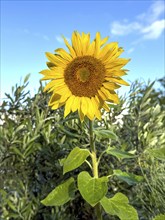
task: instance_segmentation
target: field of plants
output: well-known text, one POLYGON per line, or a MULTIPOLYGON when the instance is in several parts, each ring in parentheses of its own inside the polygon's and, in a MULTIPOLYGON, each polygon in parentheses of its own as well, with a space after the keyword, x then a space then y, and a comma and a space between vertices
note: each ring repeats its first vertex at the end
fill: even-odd
MULTIPOLYGON (((76 112, 64 118, 64 111, 63 107, 53 111, 48 106, 49 95, 44 93, 42 84, 35 95, 32 97, 27 89, 29 75, 27 75, 21 85, 12 86, 12 92, 7 94, 0 107, 0 219, 7 220, 94 220, 93 209, 87 202, 85 202, 78 191, 76 191, 73 199, 61 206, 44 206, 41 202, 54 188, 69 178, 74 177, 83 170, 90 172, 90 168, 86 162, 79 167, 63 175, 63 171, 61 162, 71 151, 74 147, 89 148, 89 137, 85 122, 81 123, 76 112)), ((165 126, 165 79, 163 78, 156 82, 150 82, 146 83, 138 80, 131 84, 129 93, 120 97, 120 105, 108 105, 112 110, 108 113, 103 113, 102 121, 95 120, 94 124, 98 154, 104 151, 107 146, 114 150, 109 154, 103 155, 99 167, 100 176, 112 175, 108 183, 108 196, 113 197, 117 192, 125 194, 129 199, 130 204, 136 209, 140 220, 165 220, 165 206, 165 134, 164 130, 165 126), (99 128, 103 128, 105 132, 99 132, 99 128), (128 154, 135 155, 129 158, 128 154), (155 88, 155 83, 159 85, 155 88)), ((103 215, 103 220, 130 220, 116 215, 108 215, 102 209, 103 215)))

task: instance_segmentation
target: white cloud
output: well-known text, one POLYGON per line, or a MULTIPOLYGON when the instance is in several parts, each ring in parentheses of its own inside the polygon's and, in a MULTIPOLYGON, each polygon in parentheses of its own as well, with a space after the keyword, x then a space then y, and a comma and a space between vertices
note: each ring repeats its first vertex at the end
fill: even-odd
POLYGON ((47 41, 49 41, 50 40, 48 36, 47 35, 43 35, 43 39, 47 41))
POLYGON ((150 39, 156 39, 160 37, 163 32, 163 31, 165 28, 165 20, 160 18, 160 16, 164 15, 165 10, 164 1, 154 1, 153 3, 147 11, 143 13, 138 15, 134 21, 130 22, 129 21, 129 20, 124 19, 124 20, 120 22, 118 21, 114 21, 111 25, 111 34, 116 35, 122 36, 127 35, 132 33, 137 34, 141 36, 141 40, 150 39))
POLYGON ((145 21, 150 23, 156 20, 163 14, 164 14, 165 6, 164 7, 164 2, 162 1, 154 1, 153 3, 148 10, 148 11, 137 16, 137 19, 144 21, 145 19, 145 21))
POLYGON ((23 31, 25 34, 32 34, 30 35, 34 36, 38 38, 41 38, 47 41, 49 41, 50 40, 48 36, 44 34, 42 34, 38 32, 34 32, 28 31, 30 30, 25 28, 23 31))
POLYGON ((56 40, 60 43, 63 43, 64 42, 62 37, 60 36, 56 36, 56 40))
POLYGON ((131 48, 126 52, 129 54, 133 52, 135 48, 133 47, 131 48))
POLYGON ((112 23, 112 26, 111 33, 115 35, 119 35, 122 36, 127 35, 135 31, 135 30, 139 30, 141 29, 141 25, 137 22, 128 23, 128 21, 123 23, 121 23, 117 21, 116 21, 112 23))
MULTIPOLYGON (((63 36, 57 36, 55 37, 58 42, 60 43, 64 43, 64 41, 62 37, 63 36)), ((70 42, 70 39, 66 37, 65 37, 68 42, 70 42)))
POLYGON ((165 21, 163 18, 162 20, 158 20, 154 22, 149 26, 146 27, 142 29, 142 33, 144 33, 143 38, 146 39, 155 39, 159 38, 165 28, 165 21))

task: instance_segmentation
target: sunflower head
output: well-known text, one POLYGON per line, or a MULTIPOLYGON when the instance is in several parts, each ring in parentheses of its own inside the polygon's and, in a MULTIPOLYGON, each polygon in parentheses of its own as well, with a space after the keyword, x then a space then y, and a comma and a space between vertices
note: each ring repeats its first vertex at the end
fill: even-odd
POLYGON ((71 41, 72 41, 71 46, 68 41, 63 37, 65 43, 69 51, 69 52, 61 48, 55 50, 55 54, 49 53, 47 51, 46 55, 49 61, 47 64, 49 69, 39 72, 45 76, 41 80, 51 80, 46 86, 44 90, 52 93, 49 103, 52 109, 56 109, 64 105, 65 105, 64 118, 71 112, 78 111, 80 119, 82 122, 86 115, 91 121, 95 117, 101 120, 101 110, 103 107, 106 111, 110 111, 107 102, 119 104, 119 100, 115 90, 121 86, 119 85, 130 85, 121 78, 121 76, 125 75, 127 70, 122 67, 128 63, 129 59, 119 58, 120 54, 124 51, 121 47, 118 47, 118 43, 116 42, 107 43, 108 37, 101 39, 100 32, 96 33, 94 41, 90 42, 90 34, 81 33, 83 34, 81 35, 77 32, 73 32, 71 41))

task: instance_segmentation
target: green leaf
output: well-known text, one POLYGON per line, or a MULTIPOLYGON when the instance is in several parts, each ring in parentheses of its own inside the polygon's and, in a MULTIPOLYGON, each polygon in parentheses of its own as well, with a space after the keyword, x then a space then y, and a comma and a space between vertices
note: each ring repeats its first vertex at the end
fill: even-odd
POLYGON ((25 84, 28 80, 30 76, 30 73, 26 75, 24 79, 24 82, 25 84))
POLYGON ((46 206, 60 206, 66 203, 74 197, 74 193, 76 189, 75 187, 74 180, 72 177, 66 181, 58 186, 51 192, 48 195, 45 199, 40 202, 46 206))
POLYGON ((165 215, 161 214, 159 215, 158 215, 152 220, 164 220, 165 219, 165 215))
POLYGON ((58 160, 60 164, 60 166, 63 166, 66 159, 67 158, 63 158, 58 160))
POLYGON ((8 199, 7 203, 10 208, 14 211, 18 211, 17 210, 13 203, 9 200, 8 199))
POLYGON ((138 220, 138 215, 136 210, 130 205, 129 204, 128 198, 123 194, 121 193, 117 193, 113 198, 109 198, 105 197, 100 202, 106 213, 113 215, 119 216, 118 217, 122 220, 138 220))
POLYGON ((161 160, 165 160, 165 147, 161 147, 163 148, 149 150, 148 153, 149 151, 150 156, 152 156, 156 158, 161 160))
POLYGON ((13 146, 12 148, 11 146, 11 151, 12 151, 16 154, 22 157, 23 158, 24 157, 22 153, 21 152, 17 147, 13 146))
POLYGON ((90 154, 89 150, 85 149, 80 149, 79 147, 75 147, 70 153, 64 162, 63 171, 64 174, 70 171, 75 169, 81 165, 86 159, 90 154))
POLYGON ((121 180, 126 182, 130 185, 133 185, 138 183, 142 181, 143 181, 143 177, 138 175, 130 174, 132 173, 123 172, 120 170, 115 170, 113 171, 114 175, 115 175, 121 180))
POLYGON ((107 193, 108 187, 107 188, 108 177, 95 178, 90 176, 88 172, 84 171, 78 175, 78 188, 82 196, 91 206, 95 206, 105 195, 107 193))
POLYGON ((109 138, 114 140, 118 140, 118 138, 116 134, 109 130, 99 129, 94 129, 94 131, 95 135, 99 138, 109 138))
POLYGON ((153 86, 155 82, 153 81, 148 87, 142 99, 141 105, 146 102, 150 95, 153 90, 153 86))
POLYGON ((18 126, 15 131, 15 133, 16 133, 23 129, 24 127, 25 129, 25 125, 23 124, 19 126, 18 126))
POLYGON ((113 147, 108 147, 108 149, 106 151, 107 154, 110 154, 118 158, 119 159, 125 159, 128 158, 126 159, 133 158, 137 157, 137 156, 127 152, 117 149, 113 147))

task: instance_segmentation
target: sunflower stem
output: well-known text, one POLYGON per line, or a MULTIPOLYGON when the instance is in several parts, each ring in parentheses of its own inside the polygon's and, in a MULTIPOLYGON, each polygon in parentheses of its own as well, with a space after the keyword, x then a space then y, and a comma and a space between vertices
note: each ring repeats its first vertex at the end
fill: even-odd
MULTIPOLYGON (((91 153, 92 163, 93 177, 97 178, 99 177, 98 170, 98 163, 97 156, 96 152, 95 143, 93 132, 93 121, 89 120, 89 129, 90 143, 91 153)), ((95 211, 97 218, 97 220, 102 220, 102 212, 100 203, 98 203, 95 207, 95 211)))

